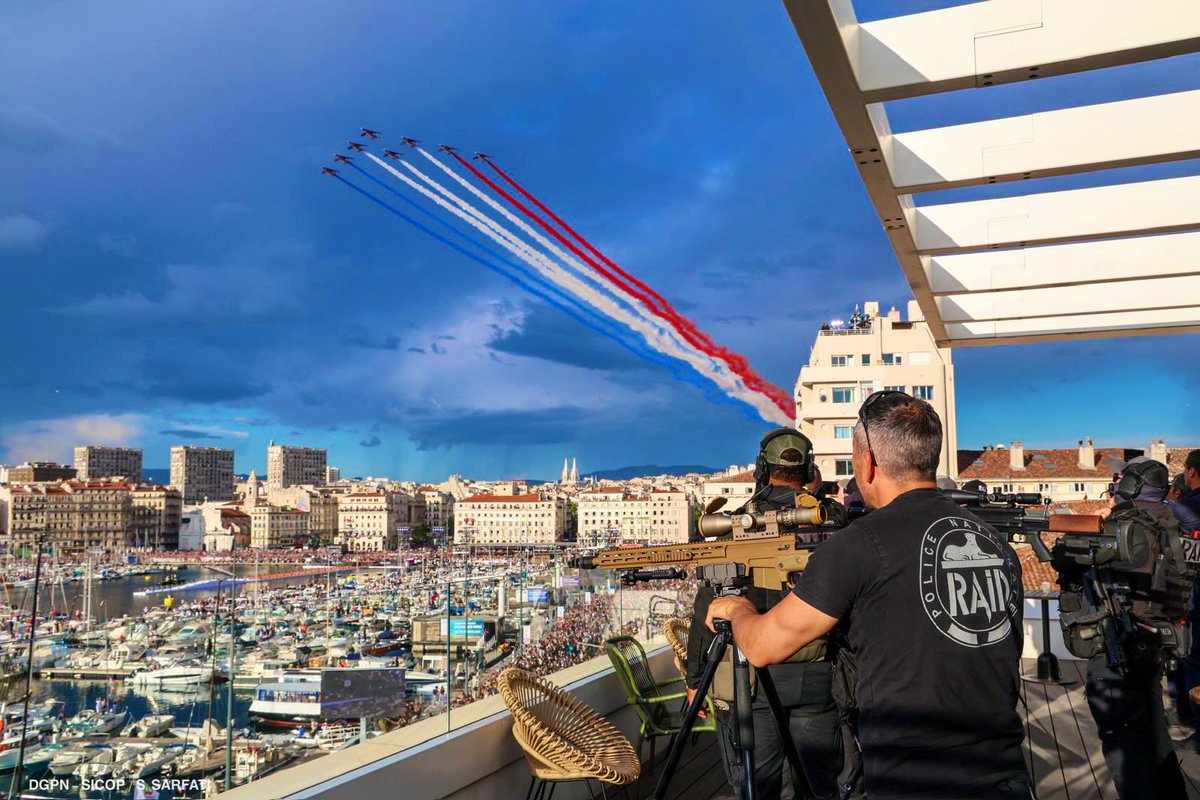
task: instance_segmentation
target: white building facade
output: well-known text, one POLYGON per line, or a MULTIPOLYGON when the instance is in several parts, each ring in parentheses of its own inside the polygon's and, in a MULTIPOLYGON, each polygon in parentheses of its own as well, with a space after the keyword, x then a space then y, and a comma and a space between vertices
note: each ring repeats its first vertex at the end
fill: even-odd
POLYGON ((563 498, 540 494, 502 495, 481 494, 469 496, 454 504, 453 513, 455 524, 454 540, 456 544, 521 546, 552 545, 564 539, 568 529, 568 514, 567 501, 563 498))
POLYGON ((825 480, 847 480, 854 475, 851 461, 853 432, 861 405, 875 390, 898 389, 930 402, 942 420, 944 435, 938 473, 954 478, 957 474, 957 447, 953 365, 949 348, 939 348, 915 301, 910 301, 906 321, 895 308, 881 316, 878 302, 866 302, 860 322, 849 325, 826 325, 818 333, 807 364, 802 368, 795 388, 796 427, 813 441, 815 461, 825 480))
POLYGON ((624 544, 649 545, 687 543, 694 526, 694 507, 683 489, 653 489, 645 493, 628 493, 620 487, 602 487, 580 492, 577 499, 578 543, 586 547, 606 547, 624 544))

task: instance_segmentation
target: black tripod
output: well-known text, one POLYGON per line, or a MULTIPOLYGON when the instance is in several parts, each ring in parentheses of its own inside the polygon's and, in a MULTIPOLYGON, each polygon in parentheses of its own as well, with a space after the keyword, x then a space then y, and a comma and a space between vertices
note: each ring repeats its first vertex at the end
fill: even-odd
MULTIPOLYGON (((666 763, 652 795, 653 800, 665 800, 667 791, 683 751, 726 650, 731 648, 734 668, 734 700, 731 705, 734 745, 740 755, 745 781, 745 800, 755 800, 757 794, 755 780, 754 753, 755 743, 750 682, 750 665, 734 641, 730 621, 715 618, 716 636, 709 647, 706 665, 693 701, 687 707, 681 729, 673 740, 666 763)), ((797 800, 803 800, 814 796, 788 727, 788 714, 783 708, 768 670, 762 669, 757 672, 758 684, 768 701, 795 782, 805 791, 797 800)), ((740 590, 727 591, 723 594, 741 594, 740 590)))

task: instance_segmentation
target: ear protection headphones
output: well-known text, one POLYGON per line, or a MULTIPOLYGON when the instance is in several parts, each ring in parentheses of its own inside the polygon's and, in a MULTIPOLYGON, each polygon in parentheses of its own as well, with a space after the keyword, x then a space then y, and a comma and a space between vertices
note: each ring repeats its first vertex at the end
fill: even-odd
POLYGON ((760 442, 760 448, 755 462, 754 477, 756 485, 764 486, 769 482, 771 465, 768 461, 765 453, 768 443, 777 438, 784 436, 800 437, 807 445, 804 461, 799 465, 803 471, 805 483, 811 483, 816 477, 816 472, 812 445, 810 440, 800 432, 792 428, 780 427, 768 432, 760 442))
POLYGON ((1112 486, 1112 493, 1115 498, 1131 501, 1138 497, 1143 487, 1149 486, 1158 489, 1165 489, 1169 487, 1169 477, 1165 465, 1141 455, 1127 463, 1120 474, 1120 479, 1112 486))

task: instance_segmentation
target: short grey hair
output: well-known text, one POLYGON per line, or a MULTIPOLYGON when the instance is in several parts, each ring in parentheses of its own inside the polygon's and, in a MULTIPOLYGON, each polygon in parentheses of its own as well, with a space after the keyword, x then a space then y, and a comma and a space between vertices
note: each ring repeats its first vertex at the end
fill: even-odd
POLYGON ((943 428, 938 414, 928 402, 902 393, 895 393, 881 398, 862 411, 854 432, 855 444, 864 451, 869 448, 876 464, 890 477, 902 481, 935 480, 940 459, 943 440, 943 428), (863 429, 864 419, 867 427, 867 433, 863 429))

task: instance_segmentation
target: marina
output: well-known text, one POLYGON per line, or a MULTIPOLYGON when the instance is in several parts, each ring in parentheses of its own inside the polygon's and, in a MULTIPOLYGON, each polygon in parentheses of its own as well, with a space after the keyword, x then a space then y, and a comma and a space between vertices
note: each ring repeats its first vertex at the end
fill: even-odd
POLYGON ((6 669, 0 773, 16 777, 50 796, 72 796, 99 780, 132 781, 163 776, 197 781, 196 790, 177 794, 198 796, 211 779, 224 787, 225 771, 234 785, 359 742, 369 736, 439 714, 491 691, 496 666, 514 653, 513 645, 535 637, 548 623, 556 571, 552 558, 520 553, 497 555, 428 550, 382 563, 319 563, 310 555, 300 563, 225 562, 222 566, 140 566, 110 555, 81 562, 47 557, 38 580, 37 617, 31 618, 34 585, 27 560, 5 564, 4 606, 0 606, 0 650, 6 669), (26 670, 32 691, 23 695, 26 670))

